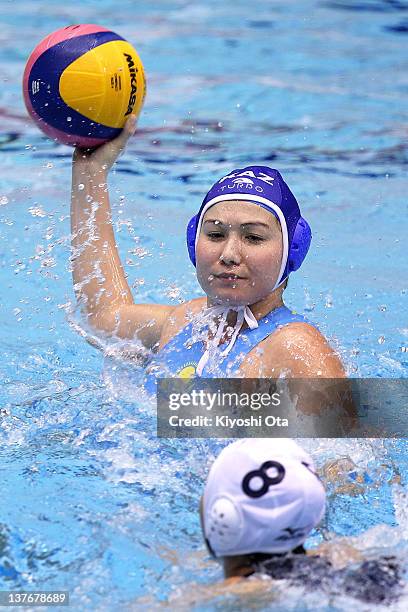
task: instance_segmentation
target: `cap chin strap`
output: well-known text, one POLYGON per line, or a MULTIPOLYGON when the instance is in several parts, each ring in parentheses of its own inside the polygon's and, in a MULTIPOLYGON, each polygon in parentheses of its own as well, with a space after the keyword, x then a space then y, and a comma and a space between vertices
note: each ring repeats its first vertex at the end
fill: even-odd
POLYGON ((233 329, 232 335, 226 348, 219 353, 219 356, 224 357, 229 354, 233 347, 244 322, 245 321, 250 329, 254 329, 258 327, 258 322, 248 306, 220 306, 209 307, 205 312, 195 323, 195 325, 200 324, 201 329, 195 337, 195 341, 203 339, 206 343, 206 349, 199 361, 196 368, 197 375, 201 376, 204 368, 208 362, 211 356, 215 354, 219 346, 220 341, 225 328, 228 314, 231 311, 237 312, 237 319, 233 329), (208 340, 208 333, 207 326, 211 331, 215 331, 214 337, 208 340), (214 324, 214 317, 220 317, 219 324, 214 324))
POLYGON ((282 277, 281 280, 278 279, 275 284, 272 290, 273 291, 277 289, 287 280, 289 275, 287 274, 282 277))

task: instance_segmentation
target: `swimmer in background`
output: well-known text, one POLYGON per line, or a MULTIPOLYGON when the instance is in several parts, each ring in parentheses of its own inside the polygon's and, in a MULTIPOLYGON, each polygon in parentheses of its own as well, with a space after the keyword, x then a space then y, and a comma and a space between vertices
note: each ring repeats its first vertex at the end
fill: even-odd
POLYGON ((345 378, 345 372, 339 358, 320 332, 300 315, 294 314, 284 305, 282 296, 290 273, 301 265, 308 249, 311 238, 310 228, 302 217, 296 200, 278 171, 262 166, 250 166, 223 177, 209 191, 198 213, 189 223, 187 240, 190 258, 197 270, 197 279, 206 295, 177 306, 135 303, 119 256, 112 226, 108 187, 108 173, 136 129, 136 119, 132 115, 119 137, 92 151, 76 149, 73 157, 72 203, 71 209, 73 281, 77 299, 86 314, 88 323, 96 333, 129 340, 136 339, 151 353, 158 353, 150 367, 150 376, 162 372, 172 376, 218 376, 255 378, 262 377, 278 377, 283 373, 292 378, 345 378))
POLYGON ((250 439, 237 441, 224 448, 211 467, 200 504, 200 520, 204 539, 211 555, 222 563, 226 579, 219 591, 252 594, 265 589, 265 577, 277 580, 284 579, 309 591, 321 590, 329 594, 343 594, 371 603, 389 603, 397 599, 402 589, 401 569, 397 558, 392 556, 364 559, 360 552, 345 542, 340 553, 326 543, 314 549, 306 550, 303 546, 309 534, 319 523, 325 512, 325 490, 317 474, 311 457, 292 440, 282 439, 250 439), (251 575, 251 583, 242 588, 251 575))

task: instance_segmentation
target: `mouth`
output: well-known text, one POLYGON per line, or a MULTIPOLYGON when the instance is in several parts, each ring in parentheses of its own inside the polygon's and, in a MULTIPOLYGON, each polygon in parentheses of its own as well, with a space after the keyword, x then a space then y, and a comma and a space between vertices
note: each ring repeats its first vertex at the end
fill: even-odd
POLYGON ((244 277, 231 273, 223 273, 219 274, 214 274, 212 275, 214 278, 233 281, 244 280, 244 277))

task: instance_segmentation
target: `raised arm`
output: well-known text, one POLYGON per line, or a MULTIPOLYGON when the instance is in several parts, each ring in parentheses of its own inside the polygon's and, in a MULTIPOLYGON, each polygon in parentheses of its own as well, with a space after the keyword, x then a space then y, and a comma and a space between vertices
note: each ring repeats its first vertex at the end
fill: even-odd
POLYGON ((115 335, 121 338, 131 339, 137 336, 144 346, 150 349, 158 344, 163 326, 174 307, 154 304, 135 304, 123 268, 118 252, 112 225, 108 186, 108 173, 118 156, 125 148, 128 140, 135 130, 136 118, 132 116, 128 121, 119 137, 92 151, 76 149, 73 158, 71 211, 72 252, 71 256, 74 288, 77 299, 87 315, 90 324, 96 332, 100 331, 115 335))

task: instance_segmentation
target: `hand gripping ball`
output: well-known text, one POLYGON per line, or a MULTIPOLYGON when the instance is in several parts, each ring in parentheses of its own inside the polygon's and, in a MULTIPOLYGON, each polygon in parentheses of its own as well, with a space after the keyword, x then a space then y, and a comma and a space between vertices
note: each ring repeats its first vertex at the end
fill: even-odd
POLYGON ((146 87, 143 65, 134 48, 119 35, 103 27, 86 24, 65 27, 49 35, 34 49, 26 65, 23 81, 24 100, 29 113, 42 131, 53 139, 65 144, 87 148, 95 147, 117 136, 131 113, 138 115, 144 102, 146 87))

